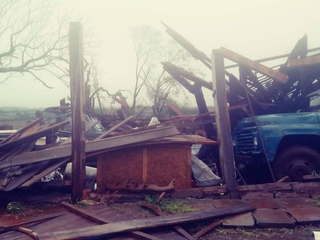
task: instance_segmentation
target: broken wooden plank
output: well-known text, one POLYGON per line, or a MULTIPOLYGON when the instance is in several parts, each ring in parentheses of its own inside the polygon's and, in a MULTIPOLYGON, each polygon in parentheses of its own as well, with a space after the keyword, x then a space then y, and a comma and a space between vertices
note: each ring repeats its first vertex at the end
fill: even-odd
POLYGON ((28 187, 30 186, 44 177, 55 170, 62 165, 70 161, 70 158, 66 159, 64 159, 57 162, 46 168, 46 169, 34 176, 26 182, 21 185, 21 187, 28 187))
POLYGON ((173 111, 179 116, 185 116, 185 115, 176 105, 172 103, 167 99, 162 99, 169 108, 173 111))
POLYGON ((67 121, 61 122, 44 128, 39 131, 38 131, 33 134, 28 135, 21 138, 15 139, 17 140, 10 141, 0 145, 0 151, 2 150, 6 150, 6 151, 14 148, 29 141, 33 141, 45 136, 49 133, 69 123, 68 119, 67 121))
POLYGON ((74 239, 90 238, 97 237, 104 237, 112 234, 151 228, 162 227, 203 220, 222 217, 230 215, 237 214, 254 210, 249 204, 243 203, 245 204, 240 204, 230 207, 215 209, 208 209, 208 210, 185 213, 167 216, 163 216, 151 218, 139 219, 132 220, 100 225, 98 226, 86 227, 79 229, 75 229, 64 231, 55 232, 47 233, 40 235, 40 239, 59 239, 63 240, 74 239))
MULTIPOLYGON (((121 147, 125 147, 129 145, 137 143, 156 139, 166 137, 177 135, 180 133, 175 127, 166 127, 158 128, 130 134, 102 139, 98 140, 90 141, 86 144, 86 153, 89 153, 101 150, 110 150, 121 147)), ((14 157, 9 161, 3 161, 0 165, 0 169, 27 164, 45 161, 52 160, 56 160, 69 157, 71 156, 71 145, 62 146, 50 149, 46 149, 41 151, 32 152, 18 155, 14 157)))
MULTIPOLYGON (((194 240, 196 239, 192 236, 182 228, 180 226, 176 225, 174 225, 173 228, 179 233, 186 238, 190 240, 194 240)), ((163 213, 159 207, 160 210, 159 210, 155 207, 145 202, 141 204, 143 205, 142 206, 146 208, 151 210, 159 216, 164 216, 167 215, 163 213)))
MULTIPOLYGON (((96 120, 94 121, 92 121, 87 123, 85 128, 85 132, 87 132, 97 124, 101 121, 96 120)), ((60 144, 60 146, 68 144, 72 143, 71 142, 71 137, 67 139, 60 144)))
POLYGON ((133 115, 131 116, 130 116, 125 119, 114 126, 112 127, 108 130, 102 134, 98 137, 97 136, 96 140, 104 138, 111 133, 129 121, 136 117, 137 116, 133 115))
POLYGON ((213 222, 209 225, 201 230, 194 234, 193 237, 197 239, 198 238, 202 236, 213 229, 214 228, 220 225, 221 221, 216 221, 214 222, 213 222))
POLYGON ((196 76, 191 72, 187 71, 182 68, 178 67, 173 64, 169 62, 162 62, 162 66, 163 64, 165 71, 169 70, 174 72, 180 76, 185 78, 206 88, 210 90, 212 90, 212 83, 205 80, 201 78, 196 76))
POLYGON ((35 125, 41 122, 43 120, 39 118, 35 120, 30 123, 24 127, 20 129, 16 132, 5 139, 1 142, 1 145, 13 140, 17 138, 24 132, 35 125))
POLYGON ((294 67, 303 66, 319 64, 320 62, 320 54, 316 54, 318 55, 313 55, 308 57, 296 59, 289 59, 287 63, 287 67, 294 67))
POLYGON ((235 161, 233 149, 233 143, 231 135, 231 127, 229 113, 227 109, 226 82, 224 75, 224 60, 221 53, 214 49, 211 56, 212 64, 212 71, 213 93, 215 111, 216 119, 217 133, 217 137, 219 144, 219 152, 220 166, 223 183, 225 183, 230 194, 231 198, 240 198, 237 190, 237 184, 235 166, 235 161))
POLYGON ((41 216, 30 220, 19 222, 21 223, 17 223, 10 225, 0 225, 0 232, 2 233, 4 231, 8 231, 15 227, 28 225, 29 224, 37 223, 49 220, 65 215, 65 213, 54 213, 45 216, 41 216))
MULTIPOLYGON (((76 207, 76 206, 70 203, 64 202, 62 202, 60 203, 70 211, 84 218, 96 223, 101 224, 107 224, 111 222, 109 221, 107 221, 100 217, 96 215, 92 214, 87 210, 83 208, 76 207)), ((138 231, 134 231, 129 234, 138 239, 161 240, 157 237, 155 237, 145 233, 138 231)))
POLYGON ((16 231, 18 231, 25 234, 30 237, 36 240, 39 240, 38 234, 34 231, 30 229, 23 227, 20 226, 13 229, 16 231))
POLYGON ((320 175, 304 175, 303 178, 304 181, 320 181, 320 175))
POLYGON ((267 67, 252 60, 223 47, 221 47, 219 51, 224 57, 239 64, 247 66, 252 69, 258 72, 274 79, 280 82, 281 83, 286 83, 288 80, 288 76, 284 74, 273 69, 267 67))

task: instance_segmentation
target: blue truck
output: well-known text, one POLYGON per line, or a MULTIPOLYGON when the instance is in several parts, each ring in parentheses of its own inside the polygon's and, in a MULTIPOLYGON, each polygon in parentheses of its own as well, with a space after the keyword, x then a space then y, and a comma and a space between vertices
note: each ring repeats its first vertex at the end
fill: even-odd
POLYGON ((294 181, 300 181, 303 175, 308 175, 320 169, 320 112, 301 112, 299 113, 275 114, 259 116, 255 117, 256 121, 252 118, 246 118, 239 121, 235 126, 233 130, 233 142, 237 168, 242 172, 244 176, 258 177, 264 175, 268 170, 267 161, 269 161, 276 179, 288 176, 294 181), (260 137, 257 130, 256 123, 260 132, 260 137), (265 149, 266 154, 264 153, 263 144, 265 149))

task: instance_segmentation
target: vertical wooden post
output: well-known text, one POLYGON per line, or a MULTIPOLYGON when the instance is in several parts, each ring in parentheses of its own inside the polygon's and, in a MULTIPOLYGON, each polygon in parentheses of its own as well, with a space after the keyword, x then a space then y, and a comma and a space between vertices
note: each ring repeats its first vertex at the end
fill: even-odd
POLYGON ((212 77, 213 87, 214 103, 216 119, 217 133, 217 137, 219 145, 219 150, 220 162, 222 174, 223 182, 225 182, 228 190, 231 194, 231 198, 240 198, 237 190, 237 185, 235 169, 235 163, 233 149, 233 144, 231 134, 231 130, 228 110, 227 109, 227 101, 226 84, 224 70, 224 61, 223 57, 217 50, 213 50, 211 59, 212 63, 212 77))
POLYGON ((84 96, 84 70, 83 61, 84 63, 83 54, 83 34, 82 25, 78 22, 70 22, 69 39, 70 68, 70 84, 71 98, 72 120, 72 195, 71 197, 73 204, 81 199, 83 190, 85 185, 85 133, 84 96))

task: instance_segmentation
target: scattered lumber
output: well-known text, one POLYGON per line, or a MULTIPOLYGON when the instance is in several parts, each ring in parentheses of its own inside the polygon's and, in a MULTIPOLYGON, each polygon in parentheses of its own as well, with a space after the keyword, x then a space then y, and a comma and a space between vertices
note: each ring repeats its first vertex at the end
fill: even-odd
POLYGON ((0 225, 0 233, 1 233, 12 230, 12 228, 19 227, 19 226, 23 226, 35 223, 37 223, 49 220, 65 215, 65 213, 55 213, 47 215, 38 217, 31 220, 26 221, 22 221, 22 222, 11 225, 0 225))
MULTIPOLYGON (((49 134, 53 131, 57 130, 61 127, 68 124, 70 122, 68 121, 63 121, 65 122, 58 123, 51 126, 45 126, 39 129, 38 127, 33 133, 28 134, 27 133, 25 137, 23 134, 21 136, 14 140, 12 138, 10 141, 6 141, 4 144, 3 141, 0 145, 0 151, 3 150, 9 150, 21 145, 22 144, 29 141, 33 141, 45 136, 49 134)), ((35 123, 34 126, 36 125, 35 123)), ((26 133, 25 131, 24 134, 26 133)))
POLYGON ((74 239, 90 238, 97 237, 106 237, 112 234, 138 230, 175 225, 184 223, 216 218, 247 212, 254 210, 250 205, 245 203, 246 204, 238 204, 231 207, 227 207, 215 209, 185 213, 167 216, 163 216, 151 218, 143 219, 138 219, 107 224, 100 225, 98 226, 86 227, 79 229, 75 229, 64 231, 48 233, 40 235, 40 239, 59 239, 63 240, 74 239))
POLYGON ((12 141, 19 137, 23 133, 37 124, 39 124, 42 120, 39 118, 35 120, 30 123, 24 127, 20 129, 16 132, 5 139, 1 142, 1 145, 10 141, 12 141))
POLYGON ((102 134, 98 137, 95 139, 98 139, 96 140, 101 139, 107 136, 114 131, 126 123, 132 119, 136 117, 136 116, 133 115, 125 119, 108 130, 102 134))
MULTIPOLYGON (((197 239, 192 236, 181 227, 177 225, 174 225, 173 228, 179 233, 186 238, 190 240, 194 240, 197 239)), ((142 205, 142 207, 144 207, 152 211, 159 216, 165 216, 165 214, 160 210, 162 209, 157 209, 157 208, 145 202, 142 205)))
POLYGON ((287 67, 297 67, 311 65, 319 64, 320 62, 320 56, 318 53, 317 55, 313 55, 308 57, 296 59, 289 59, 287 63, 287 67))
MULTIPOLYGON (((107 221, 100 217, 95 214, 90 213, 90 212, 83 208, 76 207, 76 206, 70 203, 65 202, 61 202, 62 205, 70 211, 84 218, 96 223, 101 224, 107 224, 111 222, 109 221, 107 221)), ((155 237, 145 233, 138 231, 132 231, 134 232, 130 232, 130 235, 138 239, 144 238, 142 239, 157 240, 161 240, 157 237, 155 237)))
POLYGON ((202 236, 213 229, 214 228, 220 225, 221 223, 221 221, 215 221, 213 222, 209 225, 193 235, 193 237, 197 239, 198 238, 202 236))
POLYGON ((303 175, 303 180, 306 181, 320 181, 320 175, 305 175, 304 177, 303 175))
POLYGON ((278 81, 281 83, 285 83, 287 82, 289 77, 286 75, 280 72, 278 72, 252 60, 223 47, 221 47, 219 51, 224 57, 239 64, 247 66, 252 69, 278 81))
MULTIPOLYGON (((125 135, 98 140, 90 141, 86 144, 86 153, 90 153, 96 151, 109 149, 110 150, 121 147, 125 147, 131 144, 155 139, 177 135, 180 133, 175 127, 162 127, 164 128, 159 128, 125 135)), ((46 149, 41 151, 32 152, 18 155, 12 158, 11 161, 7 161, 0 164, 0 169, 4 169, 6 168, 28 164, 41 162, 51 160, 56 160, 70 157, 71 153, 71 146, 67 145, 50 149, 46 149)))

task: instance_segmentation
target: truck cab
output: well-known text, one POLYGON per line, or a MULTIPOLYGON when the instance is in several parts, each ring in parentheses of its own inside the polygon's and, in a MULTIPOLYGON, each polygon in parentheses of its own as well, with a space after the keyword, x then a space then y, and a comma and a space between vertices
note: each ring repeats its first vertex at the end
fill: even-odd
POLYGON ((256 121, 252 118, 246 118, 239 121, 233 129, 233 139, 236 162, 238 169, 253 169, 257 167, 265 171, 269 171, 266 165, 268 160, 271 165, 276 179, 288 176, 294 181, 298 181, 302 179, 303 175, 308 175, 320 169, 320 112, 302 112, 298 113, 276 114, 256 116, 256 121), (260 136, 257 130, 256 122, 259 130, 260 136))

